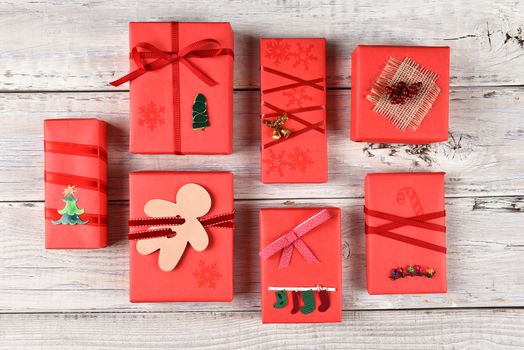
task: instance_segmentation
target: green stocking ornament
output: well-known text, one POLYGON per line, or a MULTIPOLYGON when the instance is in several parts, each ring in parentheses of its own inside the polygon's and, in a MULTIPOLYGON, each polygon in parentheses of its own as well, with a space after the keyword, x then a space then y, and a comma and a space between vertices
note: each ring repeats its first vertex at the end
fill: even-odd
POLYGON ((308 314, 314 311, 315 309, 315 301, 314 292, 311 290, 301 291, 301 293, 304 304, 300 310, 303 314, 308 314))
POLYGON ((273 307, 278 309, 280 308, 285 308, 283 307, 287 306, 288 302, 287 294, 285 290, 275 291, 276 301, 273 307))

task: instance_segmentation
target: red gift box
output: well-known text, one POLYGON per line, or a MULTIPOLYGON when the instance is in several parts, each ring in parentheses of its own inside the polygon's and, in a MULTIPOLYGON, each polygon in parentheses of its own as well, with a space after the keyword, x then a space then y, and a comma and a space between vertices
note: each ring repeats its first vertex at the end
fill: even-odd
POLYGON ((88 249, 105 247, 107 243, 107 146, 106 135, 107 123, 97 119, 50 119, 44 121, 45 177, 45 248, 50 249, 88 249))
POLYGON ((111 84, 117 86, 130 80, 130 153, 216 154, 228 154, 232 153, 233 73, 233 32, 229 23, 133 22, 129 24, 131 53, 130 57, 131 73, 111 84))
POLYGON ((233 177, 231 173, 223 172, 210 173, 202 172, 132 172, 130 176, 130 302, 201 301, 231 301, 233 297, 233 236, 234 226, 233 177))
POLYGON ((366 250, 367 274, 367 286, 369 294, 445 293, 447 289, 446 278, 446 239, 444 185, 444 173, 384 173, 382 174, 368 174, 365 181, 366 250))
POLYGON ((342 313, 341 252, 341 233, 340 208, 273 208, 260 210, 260 236, 262 319, 264 323, 300 323, 323 322, 340 322, 342 313))
POLYGON ((322 38, 315 39, 261 39, 260 46, 261 80, 261 170, 263 183, 319 183, 327 181, 328 173, 326 126, 326 114, 325 49, 326 41, 322 38))
POLYGON ((352 60, 351 141, 418 144, 436 142, 448 140, 449 82, 449 47, 372 46, 360 45, 353 51, 352 60), (408 92, 415 83, 421 83, 411 98, 408 92), (409 95, 398 100, 393 97, 403 90, 409 95), (408 85, 403 89, 396 89, 400 81, 408 85), (388 88, 395 90, 388 93, 388 88))

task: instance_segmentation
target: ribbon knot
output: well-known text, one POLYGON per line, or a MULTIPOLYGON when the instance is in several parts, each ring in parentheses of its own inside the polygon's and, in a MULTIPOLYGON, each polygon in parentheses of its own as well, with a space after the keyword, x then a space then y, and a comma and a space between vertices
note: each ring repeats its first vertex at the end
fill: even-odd
POLYGON ((195 42, 176 52, 164 51, 149 43, 145 42, 139 42, 131 50, 130 56, 138 67, 135 70, 115 81, 111 82, 111 85, 118 86, 124 83, 135 79, 148 72, 160 69, 170 64, 181 62, 199 79, 209 86, 216 86, 218 83, 206 74, 192 62, 187 59, 191 57, 198 58, 206 58, 215 57, 221 55, 233 55, 232 49, 224 49, 216 39, 204 39, 195 42), (151 59, 155 59, 153 62, 147 62, 151 59))
POLYGON ((319 263, 319 261, 301 238, 303 236, 326 221, 331 218, 331 216, 328 210, 324 209, 306 220, 281 236, 264 248, 259 254, 261 258, 265 260, 279 252, 282 251, 278 269, 281 269, 289 266, 294 249, 295 247, 300 254, 308 263, 319 263))

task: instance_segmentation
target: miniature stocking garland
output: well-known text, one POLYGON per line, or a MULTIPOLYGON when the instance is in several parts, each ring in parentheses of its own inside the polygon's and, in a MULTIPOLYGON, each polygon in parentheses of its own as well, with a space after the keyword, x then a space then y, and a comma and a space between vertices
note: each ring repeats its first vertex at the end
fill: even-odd
POLYGON ((274 307, 278 309, 287 306, 288 302, 287 294, 285 290, 280 290, 282 291, 277 291, 275 292, 276 300, 274 307))
POLYGON ((330 302, 329 295, 328 291, 324 290, 319 290, 319 298, 321 303, 318 308, 319 313, 320 312, 324 312, 328 310, 330 306, 330 302))
POLYGON ((292 300, 293 304, 291 312, 291 314, 295 314, 299 311, 300 307, 299 299, 299 295, 297 291, 292 291, 292 300))
POLYGON ((304 304, 300 310, 303 314, 308 314, 314 311, 315 309, 315 303, 314 292, 311 290, 301 291, 302 298, 304 302, 304 304))
POLYGON ((198 129, 205 130, 205 128, 209 126, 209 121, 207 111, 207 104, 206 99, 204 95, 200 93, 198 93, 195 98, 193 105, 192 116, 193 123, 192 125, 193 129, 198 129))

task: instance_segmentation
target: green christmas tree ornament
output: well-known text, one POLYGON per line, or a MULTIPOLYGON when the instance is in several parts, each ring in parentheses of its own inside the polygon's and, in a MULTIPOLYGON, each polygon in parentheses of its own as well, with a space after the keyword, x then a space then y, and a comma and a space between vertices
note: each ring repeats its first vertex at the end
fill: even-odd
POLYGON ((79 215, 83 214, 85 210, 77 208, 77 203, 78 199, 73 196, 76 190, 74 186, 69 185, 63 192, 65 198, 61 199, 66 203, 63 209, 56 211, 63 216, 58 220, 52 220, 52 223, 56 225, 62 224, 65 225, 74 225, 79 224, 84 225, 88 223, 88 221, 84 221, 80 219, 79 215))
POLYGON ((192 125, 193 129, 198 129, 205 130, 205 128, 209 126, 209 122, 207 110, 207 103, 206 99, 204 95, 200 93, 198 93, 195 98, 193 105, 192 116, 193 123, 192 125))

